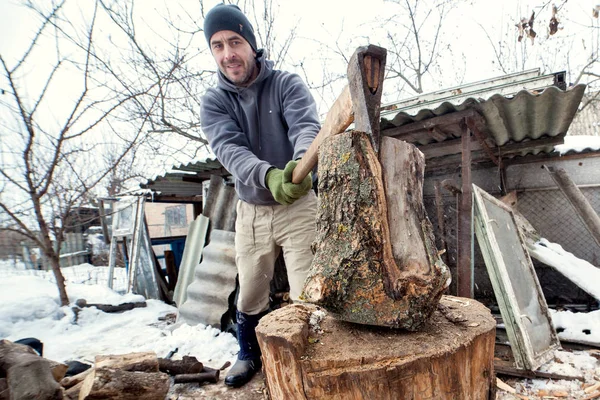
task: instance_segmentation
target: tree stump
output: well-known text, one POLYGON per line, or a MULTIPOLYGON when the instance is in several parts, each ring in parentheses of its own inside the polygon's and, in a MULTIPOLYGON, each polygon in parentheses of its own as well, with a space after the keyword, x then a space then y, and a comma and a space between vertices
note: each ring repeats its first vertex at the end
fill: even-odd
POLYGON ((270 396, 272 400, 303 399, 400 399, 407 400, 430 399, 446 399, 477 400, 488 399, 495 386, 493 363, 495 335, 495 321, 488 309, 472 299, 443 296, 439 304, 441 312, 437 310, 418 332, 360 325, 337 320, 320 308, 310 304, 295 304, 277 310, 262 318, 257 328, 257 334, 262 352, 263 368, 270 396))
POLYGON ((436 249, 432 226, 426 214, 422 199, 424 172, 424 156, 415 146, 392 138, 382 137, 379 159, 375 153, 367 135, 361 132, 353 131, 330 137, 319 146, 319 197, 315 254, 302 296, 304 300, 323 307, 340 319, 361 324, 386 326, 415 330, 426 321, 435 309, 443 291, 450 284, 450 273, 436 249))

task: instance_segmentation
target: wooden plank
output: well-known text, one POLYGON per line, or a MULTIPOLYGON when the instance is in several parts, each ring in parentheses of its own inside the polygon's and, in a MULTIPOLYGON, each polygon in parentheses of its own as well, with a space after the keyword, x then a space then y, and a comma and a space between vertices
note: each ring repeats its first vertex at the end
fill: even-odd
POLYGON ((428 133, 433 128, 441 126, 456 124, 460 123, 465 117, 482 118, 476 111, 472 109, 456 112, 411 123, 398 127, 386 129, 381 132, 381 136, 388 136, 403 140, 409 141, 404 137, 414 137, 414 134, 419 134, 428 133))
POLYGON ((545 166, 544 167, 550 174, 558 186, 565 195, 571 205, 572 205, 581 221, 599 246, 600 246, 600 218, 588 200, 566 172, 563 168, 556 168, 545 166))
MULTIPOLYGON (((561 138, 546 138, 544 139, 538 139, 534 141, 530 141, 508 144, 494 150, 494 155, 498 157, 508 157, 517 155, 525 150, 534 151, 543 149, 557 144, 561 144, 564 140, 561 138)), ((427 160, 427 172, 435 171, 450 167, 454 168, 456 165, 460 164, 462 159, 460 154, 450 154, 446 156, 427 160)), ((482 149, 479 145, 471 149, 472 155, 472 163, 479 163, 489 161, 490 157, 482 149)), ((502 160, 505 166, 513 163, 518 164, 524 159, 520 157, 513 161, 502 160)), ((532 162, 539 161, 541 155, 533 156, 532 162)), ((422 152, 421 147, 426 147, 432 145, 427 145, 419 147, 422 152)))
POLYGON ((445 222, 444 207, 443 198, 441 192, 441 183, 438 179, 434 182, 435 196, 435 201, 437 217, 438 225, 438 237, 440 241, 440 248, 444 253, 442 254, 442 258, 445 264, 449 264, 448 248, 446 241, 446 231, 445 222))
POLYGON ((502 360, 494 359, 494 369, 496 373, 500 375, 505 375, 523 378, 536 379, 543 379, 566 380, 575 380, 584 381, 584 376, 575 376, 551 373, 538 371, 534 371, 522 369, 517 368, 509 362, 502 360))
POLYGON ((462 135, 461 192, 459 199, 457 237, 457 290, 458 296, 462 297, 473 298, 473 277, 472 254, 473 241, 472 218, 472 204, 471 155, 470 143, 471 145, 471 139, 470 130, 464 127, 466 134, 462 135))
MULTIPOLYGON (((425 156, 428 164, 431 158, 442 157, 455 154, 460 154, 462 151, 462 138, 457 139, 448 140, 438 143, 432 143, 425 145, 418 146, 419 150, 423 152, 425 156)), ((471 137, 471 151, 478 151, 483 149, 480 144, 475 137, 471 137)))
POLYGON ((468 127, 475 136, 477 141, 493 163, 498 166, 502 165, 501 164, 501 158, 496 156, 493 149, 488 146, 485 140, 486 139, 481 130, 477 125, 475 121, 471 118, 467 118, 466 122, 468 127))

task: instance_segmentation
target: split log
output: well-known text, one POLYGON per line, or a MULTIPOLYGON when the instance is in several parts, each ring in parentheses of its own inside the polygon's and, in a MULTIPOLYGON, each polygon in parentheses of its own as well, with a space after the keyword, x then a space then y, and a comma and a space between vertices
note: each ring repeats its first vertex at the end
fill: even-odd
POLYGON ((158 358, 154 352, 140 352, 136 353, 131 353, 120 355, 99 355, 95 357, 95 368, 105 368, 118 369, 124 371, 155 372, 159 372, 159 365, 158 358))
POLYGON ((357 323, 415 330, 426 321, 436 308, 442 293, 450 285, 450 273, 436 249, 432 225, 427 217, 422 199, 424 172, 424 156, 415 146, 392 138, 382 137, 379 161, 366 134, 355 131, 330 137, 319 148, 319 200, 317 222, 316 253, 304 288, 303 299, 323 307, 340 319, 357 323))
POLYGON ((170 384, 168 375, 160 372, 150 372, 128 371, 104 367, 102 368, 94 368, 94 371, 87 376, 82 385, 79 395, 79 400, 136 400, 140 399, 149 400, 164 400, 168 392, 170 384))
POLYGON ((99 310, 108 313, 118 313, 131 310, 135 308, 145 308, 147 305, 145 301, 141 302, 132 302, 124 303, 117 305, 101 304, 89 303, 89 305, 85 299, 78 299, 75 304, 80 308, 91 307, 95 307, 99 310))
POLYGON ((190 356, 185 356, 180 360, 173 360, 165 358, 158 358, 159 370, 162 372, 168 373, 170 375, 193 374, 202 372, 204 368, 203 364, 196 359, 196 357, 190 356))
POLYGON ((66 377, 61 380, 60 383, 63 387, 68 389, 69 388, 74 386, 80 383, 92 372, 93 372, 93 368, 91 368, 79 374, 75 375, 71 377, 66 377))
POLYGON ((65 376, 66 373, 69 367, 65 364, 61 363, 51 360, 47 360, 49 363, 50 369, 53 377, 56 382, 60 382, 65 376))
POLYGON ((68 400, 78 400, 81 389, 83 386, 83 381, 81 381, 76 384, 68 388, 65 392, 65 399, 68 400))
POLYGON ((418 332, 352 324, 337 320, 312 304, 295 304, 275 311, 262 318, 257 328, 257 334, 262 353, 263 369, 271 399, 345 399, 439 399, 488 400, 495 390, 495 379, 493 367, 495 332, 496 323, 489 310, 475 300, 443 296, 440 303, 448 309, 459 310, 465 318, 464 322, 454 323, 448 320, 439 312, 435 312, 418 332))
POLYGON ((174 377, 174 384, 183 383, 202 383, 206 382, 213 383, 217 383, 219 380, 220 370, 213 370, 211 371, 192 374, 181 374, 174 377))
POLYGON ((53 364, 48 360, 43 358, 34 350, 29 346, 13 343, 7 340, 0 340, 0 369, 6 377, 6 381, 8 388, 10 399, 29 400, 51 400, 63 398, 63 391, 61 387, 54 378, 51 367, 57 363, 53 364))

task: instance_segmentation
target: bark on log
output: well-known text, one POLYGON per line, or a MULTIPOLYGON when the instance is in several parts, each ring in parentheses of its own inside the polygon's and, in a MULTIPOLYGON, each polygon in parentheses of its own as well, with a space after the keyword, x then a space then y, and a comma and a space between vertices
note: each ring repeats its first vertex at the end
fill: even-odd
POLYGON ((444 296, 439 303, 448 309, 458 311, 466 317, 463 322, 453 323, 437 312, 416 332, 358 325, 337 320, 314 305, 296 304, 275 311, 262 318, 256 330, 262 353, 263 369, 271 399, 338 399, 342 400, 365 399, 438 399, 485 400, 496 388, 493 366, 495 331, 495 321, 488 309, 474 300, 444 296))
POLYGON ((27 400, 31 399, 40 400, 51 400, 63 398, 63 392, 62 388, 56 381, 53 376, 51 366, 51 362, 41 357, 30 347, 25 345, 13 343, 7 340, 0 340, 0 369, 6 376, 9 395, 9 399, 27 400))
POLYGON ((93 372, 93 368, 91 368, 79 374, 75 375, 71 377, 66 377, 61 380, 60 383, 64 388, 69 388, 76 385, 80 383, 92 372, 93 372))
POLYGON ((319 151, 319 201, 317 221, 316 253, 303 292, 303 299, 323 307, 340 319, 361 324, 377 325, 414 330, 424 323, 435 309, 443 291, 450 284, 450 273, 437 251, 432 226, 426 214, 422 200, 422 189, 424 174, 424 155, 411 144, 387 137, 382 138, 379 161, 366 134, 355 131, 333 136, 322 144, 319 151))
POLYGON ((203 364, 196 359, 196 357, 189 356, 185 356, 180 360, 174 360, 162 358, 158 358, 159 366, 159 371, 167 373, 170 375, 193 374, 202 372, 204 368, 203 364))
POLYGON ((117 369, 125 371, 156 372, 159 372, 159 364, 157 356, 154 352, 141 352, 137 353, 131 353, 120 355, 99 355, 95 357, 95 368, 106 368, 117 369))
POLYGON ((149 400, 164 400, 169 390, 169 377, 166 373, 155 372, 123 371, 125 370, 105 368, 94 368, 94 371, 88 375, 84 381, 79 394, 79 400, 136 400, 140 399, 149 400))
POLYGON ((205 383, 203 382, 217 383, 219 380, 220 370, 213 370, 209 372, 204 372, 192 374, 186 374, 176 375, 174 378, 174 384, 183 383, 205 383))
POLYGON ((9 400, 9 397, 8 386, 6 378, 0 378, 0 400, 9 400))

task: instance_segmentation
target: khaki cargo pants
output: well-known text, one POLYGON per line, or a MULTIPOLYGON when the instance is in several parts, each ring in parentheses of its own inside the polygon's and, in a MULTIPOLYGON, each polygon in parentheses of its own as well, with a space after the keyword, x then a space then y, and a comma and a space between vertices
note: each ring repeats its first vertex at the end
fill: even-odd
POLYGON ((316 224, 315 223, 317 199, 313 190, 289 206, 280 205, 270 206, 254 205, 238 200, 235 241, 236 259, 240 287, 237 304, 238 310, 249 315, 254 315, 269 309, 269 300, 270 284, 274 271, 274 264, 282 249, 287 270, 291 299, 297 301, 301 292, 313 258, 311 245, 315 237, 316 224))

